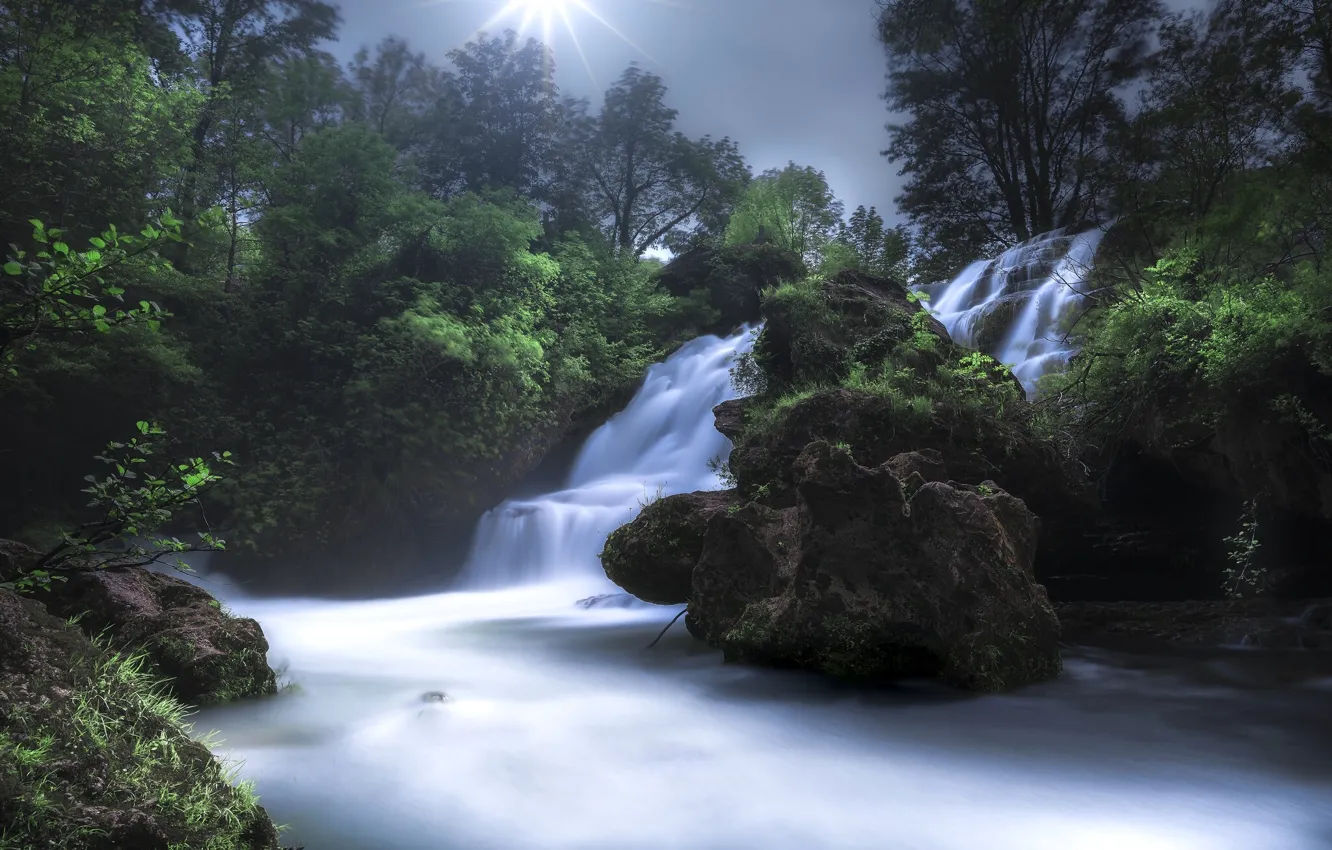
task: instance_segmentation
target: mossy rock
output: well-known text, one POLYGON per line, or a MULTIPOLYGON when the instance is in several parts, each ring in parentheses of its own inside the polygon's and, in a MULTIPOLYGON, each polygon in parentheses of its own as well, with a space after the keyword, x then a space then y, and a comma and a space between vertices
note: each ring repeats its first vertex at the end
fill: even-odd
POLYGON ((207 705, 277 693, 276 675, 267 662, 268 644, 259 625, 254 619, 235 617, 205 591, 177 577, 138 568, 125 568, 75 574, 39 596, 52 613, 76 620, 89 636, 104 636, 116 649, 143 651, 177 698, 191 705, 207 705))
POLYGON ((685 603, 690 596, 692 572, 702 550, 708 521, 713 514, 726 510, 732 501, 730 492, 698 492, 664 497, 646 505, 634 521, 619 528, 610 536, 600 557, 607 576, 615 583, 637 598, 651 603, 667 605, 685 603))
POLYGON ((716 312, 716 321, 700 330, 710 333, 726 333, 741 325, 757 321, 760 317, 761 295, 765 289, 802 277, 805 272, 804 262, 796 255, 770 244, 723 246, 699 245, 679 255, 657 273, 658 286, 677 297, 702 296, 716 312))
POLYGON ((712 516, 703 553, 694 571, 689 613, 690 632, 722 650, 727 660, 812 670, 857 681, 894 681, 905 677, 934 676, 963 690, 996 691, 1049 679, 1060 672, 1059 622, 1032 570, 1038 522, 1025 505, 990 481, 975 486, 942 480, 946 473, 935 454, 908 453, 871 468, 860 464, 846 450, 819 440, 808 445, 795 461, 795 504, 778 510, 754 504, 712 516))
POLYGON ((0 589, 0 848, 71 850, 278 850, 278 831, 247 783, 234 784, 234 776, 183 723, 184 706, 155 688, 152 667, 142 655, 113 653, 92 642, 82 631, 47 613, 38 602, 0 589))

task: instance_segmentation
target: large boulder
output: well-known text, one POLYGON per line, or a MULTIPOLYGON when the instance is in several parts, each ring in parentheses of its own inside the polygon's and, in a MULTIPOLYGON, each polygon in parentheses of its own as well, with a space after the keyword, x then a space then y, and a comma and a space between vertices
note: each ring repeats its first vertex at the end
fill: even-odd
MULTIPOLYGON (((695 555, 686 624, 692 634, 721 649, 728 660, 815 670, 839 677, 878 681, 930 674, 960 688, 993 691, 1047 679, 1060 672, 1059 623, 1032 566, 1039 522, 1023 503, 990 480, 974 486, 950 481, 937 453, 903 453, 872 467, 859 464, 848 451, 821 440, 809 443, 795 461, 795 504, 778 509, 755 502, 709 513, 702 541, 691 533, 672 554, 673 566, 695 555)), ((680 517, 675 527, 697 528, 703 517, 680 517)))
POLYGON ((1053 445, 1024 428, 1000 420, 967 422, 973 427, 959 427, 959 423, 938 417, 923 421, 902 408, 893 397, 844 387, 815 392, 773 412, 763 411, 753 399, 727 401, 715 409, 716 428, 735 442, 727 464, 742 491, 750 494, 762 486, 785 504, 792 504, 796 459, 808 444, 817 439, 848 446, 857 460, 868 466, 878 466, 893 457, 916 449, 941 452, 955 478, 971 481, 993 480, 1019 497, 1041 516, 1067 518, 1068 524, 1078 527, 1094 511, 1094 496, 1077 478, 1053 445), (746 427, 751 412, 758 409, 767 417, 761 428, 746 427))
POLYGON ((138 568, 113 568, 71 574, 67 582, 56 583, 38 596, 52 614, 74 619, 88 635, 108 641, 115 649, 143 650, 167 681, 171 692, 182 701, 194 705, 215 704, 246 697, 276 693, 276 675, 267 662, 268 644, 256 620, 232 616, 207 592, 177 577, 138 568))
POLYGON ((152 675, 94 645, 82 631, 47 613, 37 601, 0 589, 0 832, 12 847, 76 847, 88 850, 166 850, 177 847, 224 847, 239 850, 277 850, 278 831, 252 793, 232 786, 222 763, 182 725, 180 706, 163 700, 154 690, 152 675))
POLYGON ((668 605, 685 603, 690 596, 692 573, 700 552, 709 519, 716 513, 723 511, 734 501, 729 491, 672 495, 646 505, 635 522, 623 526, 611 534, 600 557, 607 576, 633 596, 650 603, 668 605))

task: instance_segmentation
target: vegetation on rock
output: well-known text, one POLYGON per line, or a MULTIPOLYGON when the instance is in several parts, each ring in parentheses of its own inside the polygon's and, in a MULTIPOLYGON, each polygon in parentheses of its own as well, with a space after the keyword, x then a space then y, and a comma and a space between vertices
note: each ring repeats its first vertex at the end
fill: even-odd
POLYGON ((119 850, 130 847, 163 850, 277 850, 279 834, 247 783, 235 783, 235 770, 220 763, 203 743, 192 738, 180 702, 162 693, 143 656, 112 652, 92 642, 83 632, 43 611, 39 603, 0 589, 0 812, 0 847, 16 850, 39 847, 61 850, 119 850))

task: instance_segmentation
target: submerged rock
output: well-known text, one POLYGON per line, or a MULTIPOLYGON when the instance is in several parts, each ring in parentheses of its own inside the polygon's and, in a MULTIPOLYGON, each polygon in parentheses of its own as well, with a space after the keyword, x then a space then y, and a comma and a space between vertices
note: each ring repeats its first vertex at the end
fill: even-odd
POLYGON ((177 577, 138 568, 113 568, 70 575, 68 582, 55 584, 39 596, 53 615, 76 619, 79 626, 91 636, 104 636, 114 647, 142 650, 169 681, 171 692, 184 702, 199 706, 276 693, 276 675, 267 662, 268 644, 258 623, 252 619, 235 617, 224 611, 220 603, 205 591, 177 577))

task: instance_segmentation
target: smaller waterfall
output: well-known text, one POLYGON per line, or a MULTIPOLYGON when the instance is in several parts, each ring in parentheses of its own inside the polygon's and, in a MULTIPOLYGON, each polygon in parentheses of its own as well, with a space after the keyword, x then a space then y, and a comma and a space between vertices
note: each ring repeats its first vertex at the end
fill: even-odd
POLYGON ((984 352, 1009 366, 1031 396, 1040 377, 1063 367, 1076 350, 1065 338, 1085 297, 1084 283, 1105 230, 1099 227, 1074 233, 1066 229, 1050 232, 1013 247, 996 258, 974 262, 951 281, 924 288, 931 294, 930 311, 942 322, 955 342, 984 352))
POLYGON ((487 512, 478 523, 474 543, 461 579, 469 589, 491 589, 544 581, 604 577, 598 558, 608 534, 635 517, 643 504, 660 496, 722 487, 722 483, 708 462, 729 452, 729 441, 714 428, 713 406, 736 396, 729 372, 736 356, 753 345, 752 329, 746 328, 725 339, 707 335, 687 343, 665 361, 648 369, 643 385, 627 407, 593 433, 581 449, 563 490, 530 499, 512 499, 487 512))

